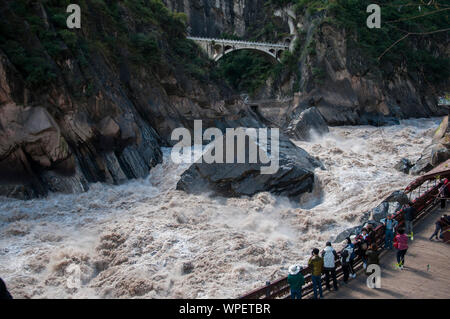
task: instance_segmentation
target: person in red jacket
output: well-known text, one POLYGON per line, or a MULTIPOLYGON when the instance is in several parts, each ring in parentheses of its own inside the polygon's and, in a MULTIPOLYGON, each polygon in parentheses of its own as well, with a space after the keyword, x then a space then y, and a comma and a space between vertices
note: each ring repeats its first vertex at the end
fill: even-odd
POLYGON ((405 255, 407 251, 408 247, 408 237, 409 236, 405 235, 405 231, 402 227, 401 229, 399 229, 397 234, 394 239, 394 246, 397 250, 397 262, 396 267, 402 270, 403 270, 404 265, 405 261, 405 255))

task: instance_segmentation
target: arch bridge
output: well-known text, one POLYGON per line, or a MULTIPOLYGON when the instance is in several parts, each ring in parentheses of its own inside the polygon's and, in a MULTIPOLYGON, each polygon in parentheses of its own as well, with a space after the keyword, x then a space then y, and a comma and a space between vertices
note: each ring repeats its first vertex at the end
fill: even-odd
POLYGON ((280 44, 256 42, 243 41, 222 39, 211 38, 193 37, 186 37, 195 42, 207 53, 209 57, 215 61, 217 61, 225 55, 231 52, 239 50, 253 50, 262 52, 267 54, 279 62, 283 52, 289 50, 291 44, 290 39, 287 39, 284 44, 280 44))

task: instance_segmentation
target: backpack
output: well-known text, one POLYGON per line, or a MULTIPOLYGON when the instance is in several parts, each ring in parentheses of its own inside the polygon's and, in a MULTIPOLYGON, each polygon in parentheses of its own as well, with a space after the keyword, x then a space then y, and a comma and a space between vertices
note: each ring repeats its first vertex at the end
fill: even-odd
POLYGON ((393 244, 394 248, 398 249, 399 245, 399 243, 397 239, 397 235, 395 238, 394 236, 394 243, 393 244))

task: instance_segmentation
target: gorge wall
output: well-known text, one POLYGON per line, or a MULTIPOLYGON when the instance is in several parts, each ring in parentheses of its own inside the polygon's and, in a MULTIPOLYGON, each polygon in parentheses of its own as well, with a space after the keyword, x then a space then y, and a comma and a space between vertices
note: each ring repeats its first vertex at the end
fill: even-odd
MULTIPOLYGON (((393 28, 386 31, 389 35, 384 46, 378 44, 384 37, 365 27, 366 8, 370 1, 362 1, 357 4, 338 1, 331 3, 327 1, 247 1, 243 0, 201 1, 164 0, 170 9, 186 13, 192 34, 211 37, 226 34, 259 41, 280 41, 291 32, 299 38, 293 47, 292 54, 286 55, 281 66, 274 67, 275 75, 268 76, 266 83, 257 90, 254 96, 254 100, 277 99, 296 96, 293 103, 283 105, 285 117, 282 122, 289 123, 295 121, 302 111, 316 106, 329 125, 365 124, 380 125, 395 123, 401 118, 443 115, 445 111, 437 106, 437 97, 447 91, 450 86, 449 77, 450 73, 448 32, 434 37, 411 37, 405 41, 405 47, 394 48, 396 55, 388 55, 378 62, 373 56, 378 56, 404 32, 393 28), (372 55, 367 52, 367 44, 361 40, 372 41, 372 55), (269 23, 272 28, 269 36, 264 29, 269 23), (289 27, 289 16, 294 16, 289 27), (418 54, 410 56, 406 51, 418 54), (254 32, 254 28, 259 28, 259 32, 254 32), (292 21, 296 27, 292 30, 292 21)), ((448 17, 444 15, 434 19, 439 22, 420 21, 425 27, 437 29, 442 23, 444 27, 448 17)), ((397 13, 383 9, 385 19, 397 13)), ((396 10, 406 16, 409 12, 396 10)))
POLYGON ((236 125, 242 118, 250 126, 252 121, 241 102, 233 96, 228 88, 209 76, 209 62, 192 42, 186 40, 182 19, 171 14, 160 2, 155 1, 142 8, 140 1, 130 1, 123 5, 114 1, 103 4, 91 2, 82 2, 83 26, 80 30, 68 30, 65 25, 65 7, 57 2, 30 1, 26 2, 0 1, 0 165, 0 195, 27 198, 44 195, 49 191, 77 192, 86 190, 90 182, 122 183, 125 179, 146 177, 150 168, 162 161, 160 145, 168 145, 172 129, 179 126, 192 127, 193 119, 204 118, 204 125, 236 125))
POLYGON ((444 114, 436 105, 436 97, 450 86, 445 74, 450 42, 431 38, 412 39, 409 43, 413 48, 424 48, 442 61, 432 72, 445 75, 432 83, 425 71, 389 59, 377 65, 359 45, 358 33, 333 22, 333 9, 315 10, 279 6, 277 1, 224 0, 210 1, 163 0, 167 7, 160 1, 81 1, 82 26, 80 30, 67 30, 65 1, 50 1, 0 1, 0 195, 28 198, 44 195, 49 191, 70 192, 85 191, 92 182, 120 183, 128 179, 144 177, 162 158, 160 147, 171 145, 170 134, 174 128, 182 126, 192 128, 194 119, 203 119, 203 127, 257 127, 274 123, 284 129, 297 126, 306 109, 317 117, 323 117, 328 125, 395 123, 398 118, 430 116, 444 114), (263 105, 247 105, 214 71, 216 67, 193 42, 186 39, 186 28, 191 35, 213 37, 232 35, 245 39, 275 42, 281 41, 294 32, 297 39, 290 54, 286 54, 254 96, 258 100, 270 100, 263 105))

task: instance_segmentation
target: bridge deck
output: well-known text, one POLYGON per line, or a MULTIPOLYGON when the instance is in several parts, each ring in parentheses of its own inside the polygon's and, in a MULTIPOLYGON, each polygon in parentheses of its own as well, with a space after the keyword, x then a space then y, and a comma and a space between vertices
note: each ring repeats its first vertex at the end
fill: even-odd
POLYGON ((194 41, 213 42, 220 44, 235 44, 240 45, 257 46, 268 47, 281 48, 288 49, 289 45, 277 43, 255 42, 251 41, 237 40, 225 39, 213 38, 209 38, 197 37, 189 36, 186 38, 194 41))
POLYGON ((405 266, 404 270, 400 270, 393 268, 396 261, 395 250, 384 253, 380 259, 381 273, 381 289, 371 289, 366 286, 366 282, 367 276, 360 271, 355 279, 350 279, 347 285, 340 283, 338 292, 331 291, 324 294, 324 298, 337 299, 384 299, 425 298, 442 299, 446 299, 450 297, 450 245, 442 242, 428 240, 434 230, 435 222, 442 214, 450 212, 447 207, 446 212, 438 208, 427 216, 414 227, 415 232, 414 241, 410 242, 409 248, 405 260, 405 266), (431 265, 428 271, 427 265, 431 265))

